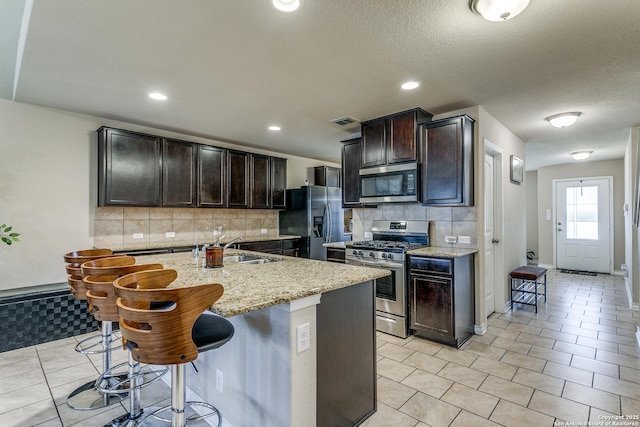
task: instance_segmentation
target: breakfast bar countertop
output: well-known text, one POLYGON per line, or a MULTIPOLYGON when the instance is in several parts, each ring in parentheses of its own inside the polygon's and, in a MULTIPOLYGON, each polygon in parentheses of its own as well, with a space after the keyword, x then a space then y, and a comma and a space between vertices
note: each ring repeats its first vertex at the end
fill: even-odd
POLYGON ((137 264, 160 263, 165 268, 175 269, 179 275, 171 287, 182 287, 210 283, 221 283, 224 287, 224 294, 209 310, 226 318, 258 310, 272 306, 350 286, 390 275, 387 270, 349 265, 241 250, 226 250, 224 255, 251 255, 272 260, 263 264, 245 264, 234 262, 225 262, 224 267, 211 269, 202 267, 202 257, 198 267, 191 253, 179 253, 136 256, 137 264))

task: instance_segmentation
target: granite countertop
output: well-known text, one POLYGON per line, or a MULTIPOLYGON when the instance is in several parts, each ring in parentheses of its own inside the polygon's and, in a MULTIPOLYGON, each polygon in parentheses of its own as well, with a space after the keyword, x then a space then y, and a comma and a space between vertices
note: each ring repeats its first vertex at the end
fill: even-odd
POLYGON ((225 256, 241 254, 248 254, 264 258, 276 259, 279 261, 262 264, 245 264, 225 262, 223 268, 215 269, 202 268, 202 258, 199 267, 195 264, 193 254, 185 252, 181 253, 135 256, 137 264, 160 263, 166 268, 176 269, 178 277, 171 287, 179 287, 192 286, 207 283, 221 283, 225 289, 224 294, 209 310, 224 317, 231 317, 317 294, 323 293, 390 275, 387 270, 334 263, 248 251, 227 249, 224 253, 225 256))
POLYGON ((412 255, 427 256, 440 257, 453 258, 460 257, 473 254, 478 252, 478 249, 472 248, 462 248, 442 247, 428 246, 430 247, 425 247, 408 251, 407 250, 407 254, 412 255))
MULTIPOLYGON (((137 245, 132 244, 120 247, 109 247, 114 251, 122 252, 123 251, 148 250, 190 247, 195 247, 195 241, 173 240, 166 242, 149 242, 137 245)), ((264 241, 277 240, 297 239, 301 237, 297 235, 281 235, 275 236, 269 235, 271 236, 248 236, 236 243, 247 243, 264 241)), ((221 240, 220 244, 223 245, 232 240, 232 238, 221 240)), ((199 247, 208 242, 204 241, 199 243, 199 247)))

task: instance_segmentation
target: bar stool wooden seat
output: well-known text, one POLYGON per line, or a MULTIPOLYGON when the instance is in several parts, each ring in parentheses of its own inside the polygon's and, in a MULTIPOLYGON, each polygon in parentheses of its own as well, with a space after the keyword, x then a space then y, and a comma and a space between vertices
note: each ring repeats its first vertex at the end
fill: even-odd
MULTIPOLYGON (((71 295, 78 300, 87 300, 86 294, 87 290, 82 277, 81 265, 85 262, 114 256, 111 249, 102 248, 100 249, 87 249, 70 252, 64 255, 64 260, 67 264, 66 268, 71 295)), ((91 381, 79 387, 69 395, 67 401, 70 407, 79 410, 99 409, 117 403, 126 398, 126 394, 109 396, 99 391, 95 386, 95 381, 91 381)), ((74 349, 78 352, 84 354, 98 354, 108 352, 111 348, 105 348, 103 343, 119 338, 119 334, 114 335, 109 325, 102 324, 100 333, 91 336, 80 341, 74 349)), ((89 312, 93 309, 89 303, 89 312)))
POLYGON ((231 339, 234 333, 233 325, 225 318, 204 312, 221 297, 224 291, 223 286, 219 284, 205 284, 191 287, 175 288, 166 288, 178 277, 175 270, 167 269, 135 273, 116 279, 114 283, 118 297, 117 303, 120 317, 120 323, 123 336, 132 350, 133 358, 144 363, 171 365, 171 406, 148 415, 140 425, 153 425, 154 419, 170 422, 172 426, 185 426, 186 422, 213 416, 218 416, 218 427, 223 419, 215 407, 205 402, 186 402, 185 364, 196 359, 199 353, 215 349, 223 345, 231 339), (185 411, 187 405, 195 405, 207 407, 211 412, 204 415, 187 419, 185 411), (165 302, 166 306, 160 309, 153 309, 152 303, 165 302), (161 417, 161 412, 171 411, 170 418, 161 417))
MULTIPOLYGON (((117 297, 113 283, 116 278, 132 273, 148 270, 155 270, 163 268, 162 264, 136 264, 136 259, 131 256, 118 256, 100 259, 85 262, 81 266, 84 284, 87 290, 86 296, 91 305, 93 317, 111 330, 113 322, 120 321, 116 301, 117 297)), ((111 421, 108 425, 113 427, 129 425, 131 421, 139 419, 142 415, 142 411, 140 407, 140 388, 150 384, 157 380, 169 370, 149 368, 143 371, 138 362, 131 359, 129 352, 129 361, 113 367, 111 361, 111 350, 103 352, 103 372, 96 382, 96 386, 99 391, 109 395, 129 395, 129 412, 111 421)), ((105 342, 103 347, 111 349, 111 342, 105 342)))
POLYGON ((546 303, 547 286, 546 275, 547 271, 546 268, 534 266, 522 266, 510 272, 511 304, 512 311, 514 303, 529 305, 534 305, 536 314, 538 311, 538 300, 543 296, 546 303))

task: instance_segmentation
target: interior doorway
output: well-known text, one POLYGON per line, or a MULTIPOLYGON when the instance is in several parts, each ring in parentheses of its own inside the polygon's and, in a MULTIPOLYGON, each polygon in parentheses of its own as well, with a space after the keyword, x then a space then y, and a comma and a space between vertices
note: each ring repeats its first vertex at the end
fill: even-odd
POLYGON ((612 273, 613 238, 612 233, 612 177, 597 177, 554 181, 555 205, 554 225, 555 229, 555 236, 556 268, 562 269, 606 273, 612 273))
POLYGON ((500 241, 502 237, 503 211, 502 179, 503 173, 503 154, 500 148, 485 139, 484 168, 484 243, 483 251, 484 255, 485 308, 487 317, 494 312, 505 312, 502 301, 504 301, 505 283, 503 279, 503 250, 500 241))

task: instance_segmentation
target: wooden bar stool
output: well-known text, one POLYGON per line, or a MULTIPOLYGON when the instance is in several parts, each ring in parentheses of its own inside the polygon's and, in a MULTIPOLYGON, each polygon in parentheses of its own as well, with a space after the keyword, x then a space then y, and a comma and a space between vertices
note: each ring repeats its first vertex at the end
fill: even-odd
POLYGON ((233 325, 225 318, 204 312, 223 295, 223 286, 219 284, 205 284, 191 287, 175 288, 166 288, 178 277, 175 270, 167 269, 135 273, 116 279, 114 283, 118 297, 117 301, 122 334, 131 350, 134 359, 143 363, 171 365, 171 406, 146 415, 145 419, 138 425, 153 425, 155 419, 170 422, 173 427, 182 427, 189 421, 215 416, 219 417, 217 426, 221 425, 222 417, 214 406, 204 402, 186 402, 185 364, 196 359, 199 353, 220 347, 230 340, 234 333, 233 325), (201 416, 187 418, 185 413, 186 405, 207 407, 211 412, 201 416), (152 303, 164 302, 166 306, 160 309, 153 309, 152 303), (170 418, 161 417, 161 413, 170 410, 170 418))
MULTIPOLYGON (((78 300, 87 300, 87 289, 82 278, 81 265, 86 262, 113 256, 112 249, 87 249, 70 252, 64 255, 64 260, 67 264, 66 268, 71 295, 78 300)), ((119 402, 124 399, 127 395, 108 395, 101 392, 95 387, 95 381, 91 381, 74 390, 68 397, 67 401, 70 407, 79 410, 99 409, 119 402)), ((115 338, 119 338, 118 334, 112 336, 113 332, 111 327, 102 323, 101 332, 84 339, 76 345, 75 350, 83 354, 97 354, 104 353, 108 350, 104 346, 104 342, 111 342, 115 338)), ((93 309, 89 303, 89 312, 93 309)))
MULTIPOLYGON (((102 322, 103 328, 111 330, 113 322, 120 321, 116 302, 117 297, 113 283, 116 278, 132 273, 148 270, 155 270, 164 268, 161 264, 136 264, 135 258, 130 256, 119 256, 84 262, 81 267, 84 282, 87 289, 86 296, 92 307, 92 313, 96 320, 102 322)), ((129 357, 129 361, 112 367, 111 358, 111 334, 104 334, 105 340, 103 347, 108 350, 103 353, 103 372, 96 382, 96 386, 99 391, 109 395, 129 395, 129 413, 112 420, 108 425, 113 427, 127 425, 133 420, 139 419, 143 413, 140 407, 140 388, 150 384, 157 380, 169 370, 148 368, 143 372, 140 364, 129 357), (135 388, 131 386, 132 381, 138 384, 135 388)))
POLYGON ((534 305, 536 314, 538 311, 538 300, 543 296, 546 303, 547 286, 546 275, 547 270, 543 267, 529 266, 521 266, 510 273, 511 303, 511 309, 513 310, 513 303, 529 305, 534 305), (539 290, 542 286, 542 291, 539 290))

